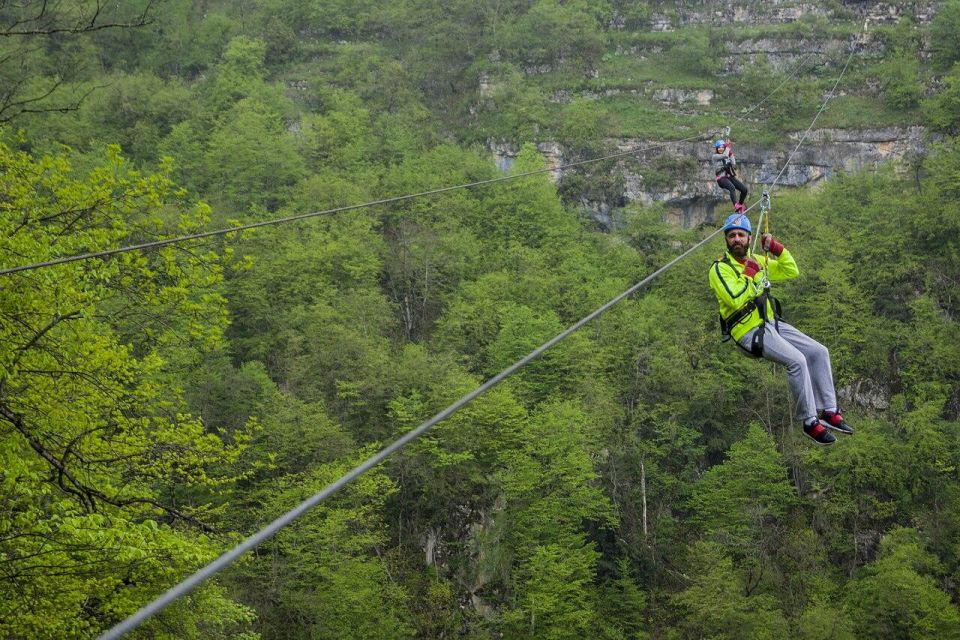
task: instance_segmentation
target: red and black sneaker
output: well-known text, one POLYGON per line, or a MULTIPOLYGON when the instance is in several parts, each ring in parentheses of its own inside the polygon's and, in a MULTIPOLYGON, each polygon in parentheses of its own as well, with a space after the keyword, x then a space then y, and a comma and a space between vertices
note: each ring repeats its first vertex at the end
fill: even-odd
POLYGON ((827 429, 824 423, 819 420, 815 420, 803 426, 803 433, 819 445, 830 445, 836 442, 836 438, 827 429))
POLYGON ((835 412, 831 411, 823 411, 821 422, 828 428, 846 435, 851 435, 854 433, 854 429, 845 422, 839 410, 835 412))

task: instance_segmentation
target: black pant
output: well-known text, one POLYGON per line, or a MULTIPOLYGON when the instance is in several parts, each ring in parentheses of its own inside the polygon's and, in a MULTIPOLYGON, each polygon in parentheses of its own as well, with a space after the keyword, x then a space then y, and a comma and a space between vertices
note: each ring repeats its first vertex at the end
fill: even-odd
POLYGON ((723 189, 727 190, 730 196, 731 202, 735 205, 739 203, 743 204, 748 194, 748 190, 746 186, 736 178, 731 176, 723 176, 717 178, 717 184, 723 189), (737 191, 740 191, 739 200, 737 198, 737 191))

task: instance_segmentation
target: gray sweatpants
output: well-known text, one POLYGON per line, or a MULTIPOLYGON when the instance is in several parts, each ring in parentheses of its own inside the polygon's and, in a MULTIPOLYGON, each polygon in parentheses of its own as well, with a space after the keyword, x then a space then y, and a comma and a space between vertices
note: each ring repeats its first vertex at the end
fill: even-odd
MULTIPOLYGON (((779 334, 772 323, 768 323, 765 329, 763 354, 764 358, 783 365, 787 368, 788 378, 797 406, 797 418, 804 421, 816 416, 818 410, 836 409, 836 396, 829 353, 826 347, 785 322, 779 321, 779 334)), ((749 351, 755 328, 746 334, 738 342, 749 351)))

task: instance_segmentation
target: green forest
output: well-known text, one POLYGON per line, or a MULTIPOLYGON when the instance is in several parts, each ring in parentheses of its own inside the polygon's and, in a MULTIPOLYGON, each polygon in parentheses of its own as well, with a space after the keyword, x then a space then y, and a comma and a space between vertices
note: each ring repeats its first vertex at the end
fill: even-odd
POLYGON ((560 144, 570 160, 597 158, 623 149, 623 140, 668 141, 700 136, 704 158, 631 158, 650 184, 678 185, 704 160, 712 135, 730 123, 737 143, 781 145, 806 130, 839 77, 835 96, 817 120, 817 128, 854 130, 878 126, 922 126, 927 152, 861 172, 839 172, 811 188, 777 188, 772 193, 769 226, 799 263, 800 277, 775 285, 788 321, 829 347, 845 415, 857 432, 819 449, 799 429, 784 368, 744 357, 719 332, 707 271, 725 248, 719 236, 136 629, 128 638, 261 639, 960 639, 960 0, 865 27, 861 11, 866 4, 829 1, 820 13, 782 20, 776 10, 809 3, 741 3, 757 19, 740 24, 692 20, 724 10, 726 3, 621 0, 78 0, 0 2, 0 269, 327 210, 344 210, 261 228, 0 275, 0 638, 96 638, 182 580, 712 233, 724 218, 690 226, 669 223, 664 205, 620 204, 613 229, 601 229, 581 206, 584 200, 623 192, 618 162, 599 162, 567 171, 557 183, 538 144, 560 144), (729 69, 725 55, 747 39, 827 45, 793 78, 798 67, 757 59, 729 69), (711 103, 688 108, 665 108, 649 96, 659 89, 714 92, 711 103), (360 204, 509 176, 517 178, 352 209, 360 204), (510 168, 497 166, 491 148, 502 143, 518 149, 510 168))

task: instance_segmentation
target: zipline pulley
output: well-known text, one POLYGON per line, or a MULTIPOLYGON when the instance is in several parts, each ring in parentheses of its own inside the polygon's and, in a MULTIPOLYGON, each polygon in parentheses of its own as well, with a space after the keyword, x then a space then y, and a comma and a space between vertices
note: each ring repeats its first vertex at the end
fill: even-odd
MULTIPOLYGON (((753 252, 756 253, 756 243, 764 235, 769 233, 769 220, 770 198, 769 191, 765 190, 762 195, 759 203, 761 211, 759 218, 757 227, 763 231, 754 237, 754 241, 753 252)), ((771 286, 768 274, 768 259, 763 262, 763 271, 762 286, 765 292, 768 292, 771 286)), ((765 248, 764 253, 765 257, 768 258, 768 253, 765 248)))
POLYGON ((756 254, 757 248, 757 244, 762 234, 769 233, 768 214, 770 207, 770 192, 765 190, 762 195, 759 203, 760 207, 760 213, 757 224, 757 228, 758 230, 762 229, 762 232, 755 234, 753 240, 752 252, 756 254))

